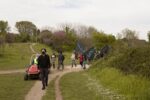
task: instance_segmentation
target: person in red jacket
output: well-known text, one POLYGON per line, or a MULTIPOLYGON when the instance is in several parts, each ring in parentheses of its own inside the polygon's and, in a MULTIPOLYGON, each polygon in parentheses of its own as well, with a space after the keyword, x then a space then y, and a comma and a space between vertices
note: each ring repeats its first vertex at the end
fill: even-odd
POLYGON ((80 53, 79 57, 79 61, 82 68, 83 66, 83 62, 84 58, 82 54, 83 53, 80 53))

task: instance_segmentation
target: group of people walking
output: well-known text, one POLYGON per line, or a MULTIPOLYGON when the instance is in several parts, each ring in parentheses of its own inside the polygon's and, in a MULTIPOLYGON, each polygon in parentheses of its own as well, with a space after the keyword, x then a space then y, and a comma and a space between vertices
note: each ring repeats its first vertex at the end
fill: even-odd
POLYGON ((71 56, 71 61, 72 59, 71 63, 72 67, 75 66, 75 68, 77 64, 76 63, 76 62, 79 58, 79 62, 82 68, 85 69, 86 69, 86 64, 87 58, 85 54, 81 53, 78 54, 78 53, 74 51, 71 56))
MULTIPOLYGON (((47 53, 46 49, 44 47, 41 51, 41 55, 38 55, 38 57, 35 57, 37 58, 32 61, 36 64, 37 64, 37 65, 39 69, 41 74, 42 86, 43 86, 42 89, 43 91, 48 84, 48 75, 51 68, 51 65, 53 69, 56 69, 56 61, 58 58, 58 64, 57 69, 60 70, 60 69, 63 70, 64 68, 64 63, 65 57, 62 52, 62 51, 59 52, 57 56, 56 55, 54 52, 50 57, 47 53)), ((86 69, 86 65, 85 67, 86 61, 86 55, 81 54, 83 53, 78 54, 78 53, 74 51, 71 56, 71 59, 72 67, 75 66, 76 68, 77 64, 77 60, 79 60, 79 62, 82 68, 85 69, 86 69)))

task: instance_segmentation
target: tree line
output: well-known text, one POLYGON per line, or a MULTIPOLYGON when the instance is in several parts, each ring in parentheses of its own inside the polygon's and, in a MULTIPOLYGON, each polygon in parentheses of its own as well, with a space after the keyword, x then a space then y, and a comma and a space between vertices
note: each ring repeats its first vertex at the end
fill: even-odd
MULTIPOLYGON (((101 31, 99 31, 95 28, 91 26, 80 25, 66 24, 60 24, 60 26, 55 29, 55 30, 48 27, 49 28, 40 29, 33 23, 29 21, 20 21, 16 22, 15 27, 17 29, 18 33, 10 33, 10 29, 9 25, 7 21, 0 20, 0 46, 2 47, 5 43, 24 42, 36 42, 43 43, 52 47, 53 49, 58 50, 58 49, 71 50, 75 48, 76 44, 76 42, 80 42, 87 47, 87 49, 91 47, 94 47, 98 49, 107 44, 109 45, 113 43, 117 40, 122 39, 130 40, 134 40, 138 39, 138 36, 136 31, 128 29, 125 29, 115 37, 114 35, 110 34, 106 34, 105 32, 101 31)), ((147 34, 150 41, 150 30, 147 34)), ((129 44, 130 46, 130 41, 129 44)))

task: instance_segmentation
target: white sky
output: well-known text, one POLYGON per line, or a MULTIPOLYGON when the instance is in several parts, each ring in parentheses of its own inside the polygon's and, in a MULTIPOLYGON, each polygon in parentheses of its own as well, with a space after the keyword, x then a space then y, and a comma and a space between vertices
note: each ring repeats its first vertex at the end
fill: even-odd
POLYGON ((15 22, 23 20, 27 20, 33 22, 36 26, 40 28, 46 26, 50 26, 52 27, 57 25, 61 23, 79 23, 87 25, 91 25, 95 27, 99 30, 102 30, 107 33, 111 33, 116 34, 119 32, 123 29, 127 28, 138 31, 139 33, 139 38, 143 39, 147 39, 147 32, 150 31, 150 0, 0 0, 0 20, 7 20, 12 28, 13 31, 14 29, 15 22))

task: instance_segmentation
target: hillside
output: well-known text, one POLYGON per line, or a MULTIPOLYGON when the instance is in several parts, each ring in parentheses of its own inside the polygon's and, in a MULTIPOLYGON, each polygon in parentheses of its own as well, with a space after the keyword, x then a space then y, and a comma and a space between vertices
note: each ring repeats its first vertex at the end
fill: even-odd
MULTIPOLYGON (((30 48, 30 45, 32 44, 28 43, 14 43, 10 45, 9 44, 5 44, 5 45, 3 49, 2 55, 0 55, 0 70, 7 70, 16 69, 20 69, 24 68, 29 65, 30 61, 30 59, 33 53, 30 48)), ((51 49, 47 46, 42 44, 38 44, 34 46, 35 51, 36 51, 40 53, 41 48, 46 48, 48 52, 51 52, 51 49)))

